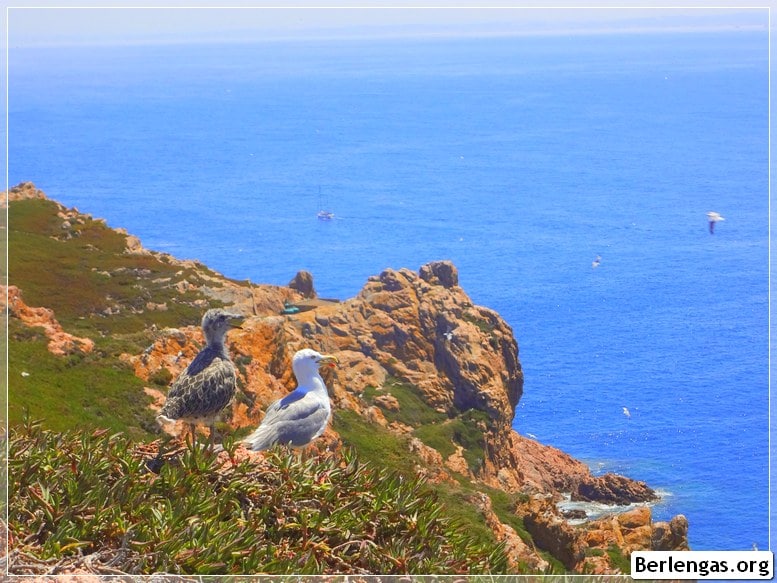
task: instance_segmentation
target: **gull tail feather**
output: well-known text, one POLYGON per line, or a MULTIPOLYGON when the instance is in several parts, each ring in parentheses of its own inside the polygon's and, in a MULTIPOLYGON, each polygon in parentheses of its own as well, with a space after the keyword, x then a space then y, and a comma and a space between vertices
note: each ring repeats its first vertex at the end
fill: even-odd
POLYGON ((260 426, 253 432, 244 438, 241 443, 248 449, 255 451, 259 451, 267 449, 273 446, 275 442, 272 435, 268 430, 266 426, 260 426))

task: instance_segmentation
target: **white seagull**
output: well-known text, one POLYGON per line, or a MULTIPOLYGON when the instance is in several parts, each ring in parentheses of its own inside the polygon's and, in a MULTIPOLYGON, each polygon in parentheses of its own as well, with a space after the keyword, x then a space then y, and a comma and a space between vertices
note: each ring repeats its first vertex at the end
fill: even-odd
POLYGON ((726 219, 717 212, 711 211, 707 213, 709 224, 709 230, 710 234, 714 234, 715 224, 720 221, 724 221, 726 219))
POLYGON ((297 352, 292 359, 292 367, 298 386, 294 391, 269 406, 259 427, 242 441, 246 448, 255 451, 265 450, 277 444, 299 447, 307 445, 323 433, 331 416, 331 406, 326 386, 319 372, 319 368, 323 366, 335 367, 338 361, 335 356, 322 354, 312 349, 304 349, 297 352))
POLYGON ((631 418, 631 414, 628 408, 624 406, 625 407, 622 407, 623 414, 628 418, 631 418))

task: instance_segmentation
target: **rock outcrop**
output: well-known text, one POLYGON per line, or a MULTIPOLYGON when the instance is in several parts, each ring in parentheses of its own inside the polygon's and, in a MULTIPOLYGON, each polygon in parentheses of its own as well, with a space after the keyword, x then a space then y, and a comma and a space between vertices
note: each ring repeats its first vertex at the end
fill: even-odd
POLYGON ((288 285, 288 287, 296 291, 301 294, 304 299, 313 299, 317 297, 313 282, 313 277, 310 272, 302 270, 298 272, 288 285))
POLYGON ((614 505, 626 505, 637 502, 651 502, 658 498, 655 492, 643 482, 633 480, 611 473, 596 477, 587 477, 578 484, 576 490, 572 492, 572 500, 596 501, 614 505))
POLYGON ((635 550, 676 551, 688 550, 687 535, 688 523, 684 516, 678 515, 669 522, 653 522, 651 510, 648 506, 638 506, 619 514, 615 513, 579 526, 571 526, 549 497, 534 496, 520 509, 526 526, 537 545, 548 550, 563 563, 566 568, 573 571, 600 575, 612 573, 613 567, 603 551, 616 552, 627 558, 635 550))
POLYGON ((683 515, 677 515, 667 522, 663 521, 654 523, 651 535, 651 550, 678 550, 682 551, 689 550, 688 539, 688 519, 683 515))
POLYGON ((4 205, 11 201, 30 199, 45 199, 47 198, 44 192, 36 187, 32 182, 23 182, 11 188, 10 187, 9 192, 0 194, 0 199, 4 205))
MULTIPOLYGON (((512 419, 523 390, 523 374, 518 356, 518 347, 510 327, 494 311, 475 305, 457 283, 459 275, 451 262, 437 262, 423 266, 417 273, 407 269, 389 270, 369 279, 356 297, 293 315, 248 318, 242 329, 231 332, 229 338, 235 359, 246 362, 243 383, 255 406, 238 401, 233 408, 232 423, 237 426, 257 425, 266 406, 294 387, 289 361, 296 350, 305 346, 337 354, 342 364, 328 381, 336 409, 353 411, 375 425, 409 437, 407 452, 419 458, 418 470, 432 482, 453 481, 456 474, 508 492, 530 494, 528 505, 516 509, 538 547, 552 553, 570 569, 588 569, 603 573, 614 572, 605 555, 589 556, 588 549, 606 549, 613 543, 628 548, 653 548, 654 537, 663 547, 682 548, 682 528, 650 524, 650 510, 646 506, 638 511, 647 528, 637 529, 628 521, 615 530, 612 521, 573 527, 556 506, 562 492, 576 499, 623 505, 653 501, 656 494, 643 483, 613 474, 594 477, 586 465, 557 449, 519 435, 512 428, 512 419), (446 424, 475 411, 483 415, 476 423, 481 436, 482 457, 474 467, 463 444, 452 442, 449 451, 439 451, 414 436, 417 428, 403 417, 403 402, 390 392, 381 392, 392 378, 413 387, 424 404, 446 424)), ((193 327, 162 335, 148 354, 130 357, 139 376, 146 379, 163 365, 176 376, 202 343, 200 330, 193 327)), ((482 499, 477 504, 492 530, 513 549, 518 561, 541 567, 544 559, 513 536, 510 527, 499 520, 482 499)), ((337 440, 337 433, 330 427, 323 440, 337 440)))
MULTIPOLYGON (((225 279, 199 263, 145 250, 139 240, 119 230, 126 240, 123 255, 180 267, 175 278, 153 280, 175 297, 197 298, 194 305, 205 310, 210 302, 226 305, 248 316, 241 329, 229 332, 229 349, 237 366, 244 398, 235 399, 229 417, 232 427, 256 426, 268 404, 288 393, 295 385, 290 366, 292 354, 305 346, 338 355, 341 365, 326 378, 336 414, 355 413, 374 431, 392 432, 405 445, 417 471, 433 483, 466 481, 505 492, 527 501, 510 510, 521 520, 538 548, 549 551, 569 568, 579 572, 614 573, 618 569, 600 550, 616 545, 624 554, 636 549, 687 549, 687 521, 681 515, 668 522, 653 523, 648 504, 656 495, 646 484, 615 475, 593 476, 586 465, 559 450, 520 435, 511 428, 515 411, 523 393, 523 376, 516 339, 510 326, 493 310, 475 305, 459 284, 458 269, 448 260, 422 265, 418 271, 388 269, 368 279, 359 294, 342 302, 311 300, 308 309, 287 316, 278 313, 283 304, 315 299, 312 275, 300 271, 286 288, 225 279), (644 504, 633 511, 575 527, 556 507, 563 493, 575 500, 588 500, 614 505, 644 504)), ((157 330, 153 344, 141 353, 123 355, 159 406, 164 398, 160 389, 185 368, 204 343, 199 325, 157 330)), ((92 350, 93 342, 64 333, 50 310, 25 306, 16 287, 9 288, 9 312, 29 325, 43 326, 55 353, 92 350)), ((514 560, 544 571, 546 561, 495 513, 487 496, 471 499, 499 540, 504 540, 514 560)), ((94 219, 60 205, 57 216, 63 227, 57 238, 76 237, 94 219)), ((10 200, 46 197, 32 185, 27 182, 9 191, 10 200)), ((145 301, 139 310, 158 314, 167 311, 171 302, 145 301)), ((331 426, 321 441, 330 445, 340 438, 331 426)))
POLYGON ((51 309, 43 307, 30 307, 23 301, 20 290, 15 286, 0 286, 0 305, 3 310, 7 308, 11 317, 17 318, 28 327, 38 327, 42 329, 49 341, 47 345, 49 352, 57 356, 63 356, 77 352, 90 353, 94 348, 94 341, 88 338, 77 337, 64 331, 51 309), (6 296, 8 302, 6 307, 5 302, 6 296))

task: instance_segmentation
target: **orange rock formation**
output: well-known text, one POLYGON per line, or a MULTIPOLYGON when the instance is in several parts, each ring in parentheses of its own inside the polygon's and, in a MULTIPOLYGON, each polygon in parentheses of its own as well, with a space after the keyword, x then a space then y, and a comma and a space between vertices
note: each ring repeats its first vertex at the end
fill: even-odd
POLYGON ((62 327, 56 319, 52 310, 44 307, 31 307, 26 305, 22 299, 20 290, 13 286, 0 286, 0 306, 4 309, 8 309, 10 316, 20 319, 26 326, 42 328, 49 340, 48 349, 53 355, 62 356, 76 352, 89 353, 94 349, 94 343, 91 339, 77 337, 64 331, 62 327))

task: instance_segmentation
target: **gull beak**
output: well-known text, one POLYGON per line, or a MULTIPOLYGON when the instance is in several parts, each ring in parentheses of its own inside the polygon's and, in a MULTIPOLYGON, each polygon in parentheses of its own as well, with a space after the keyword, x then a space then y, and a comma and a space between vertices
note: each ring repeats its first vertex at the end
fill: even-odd
POLYGON ((320 367, 323 366, 328 366, 334 369, 339 362, 335 356, 331 355, 323 355, 321 359, 320 359, 318 363, 320 367))
POLYGON ((244 315, 238 314, 230 314, 229 317, 230 320, 228 325, 232 328, 242 329, 241 325, 245 319, 244 315))

